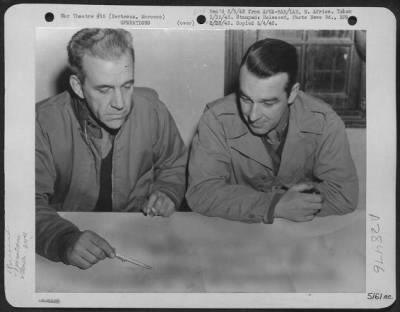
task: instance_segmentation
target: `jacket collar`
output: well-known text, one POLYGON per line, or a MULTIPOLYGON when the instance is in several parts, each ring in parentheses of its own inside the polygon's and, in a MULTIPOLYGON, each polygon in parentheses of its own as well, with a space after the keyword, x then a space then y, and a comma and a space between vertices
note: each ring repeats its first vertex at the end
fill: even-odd
POLYGON ((97 138, 101 138, 102 136, 101 128, 91 115, 87 103, 83 100, 75 96, 72 96, 72 102, 71 102, 74 113, 79 123, 80 127, 86 135, 87 132, 91 136, 97 138))
MULTIPOLYGON (((95 119, 92 115, 89 109, 86 101, 81 99, 74 95, 71 95, 72 99, 71 104, 73 111, 79 123, 80 127, 85 134, 85 137, 88 133, 92 137, 102 139, 102 128, 95 119)), ((113 130, 105 129, 113 138, 119 130, 113 130)))
MULTIPOLYGON (((282 154, 282 159, 281 164, 287 161, 294 162, 303 162, 302 157, 293 157, 297 152, 296 147, 302 146, 302 142, 306 139, 305 134, 308 133, 321 134, 323 125, 314 118, 314 114, 311 108, 304 102, 304 93, 300 92, 293 104, 290 105, 289 110, 289 120, 287 137, 282 154)), ((261 137, 252 134, 245 123, 240 116, 240 113, 236 104, 236 120, 231 126, 228 133, 228 139, 232 148, 252 159, 269 168, 273 168, 272 160, 267 151, 261 137)), ((286 169, 281 165, 280 172, 286 169)))

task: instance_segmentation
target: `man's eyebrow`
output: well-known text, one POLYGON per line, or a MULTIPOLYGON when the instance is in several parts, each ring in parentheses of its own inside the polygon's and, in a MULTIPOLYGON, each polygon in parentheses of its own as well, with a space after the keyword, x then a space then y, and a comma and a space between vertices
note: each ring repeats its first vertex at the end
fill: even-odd
POLYGON ((136 79, 133 79, 129 80, 125 82, 121 85, 124 85, 122 86, 130 84, 134 84, 135 80, 136 79))
POLYGON ((273 98, 269 98, 261 99, 260 102, 274 102, 279 100, 279 98, 275 97, 271 97, 273 98))
POLYGON ((114 87, 110 85, 106 85, 104 84, 102 85, 96 85, 95 88, 98 89, 108 88, 112 88, 114 87))
MULTIPOLYGON (((279 100, 280 99, 276 97, 273 97, 269 98, 264 98, 259 101, 260 102, 274 102, 279 100)), ((240 97, 245 97, 253 101, 255 101, 245 93, 239 88, 238 92, 240 97)))

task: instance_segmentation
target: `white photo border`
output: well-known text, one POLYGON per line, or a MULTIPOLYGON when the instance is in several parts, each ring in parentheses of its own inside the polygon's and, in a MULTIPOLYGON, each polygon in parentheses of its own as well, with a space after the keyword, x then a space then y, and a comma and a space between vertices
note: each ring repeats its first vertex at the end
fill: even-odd
MULTIPOLYGON (((35 293, 35 246, 34 173, 35 163, 34 159, 35 73, 35 41, 37 27, 50 27, 44 16, 48 12, 52 12, 56 17, 62 14, 97 14, 103 12, 127 13, 134 10, 136 14, 149 12, 164 15, 164 19, 156 21, 151 25, 126 26, 132 28, 215 30, 233 27, 237 29, 258 29, 258 26, 239 25, 231 26, 211 26, 207 23, 201 25, 195 22, 195 17, 202 13, 208 18, 210 7, 153 7, 41 4, 21 4, 10 7, 5 15, 5 205, 5 289, 8 302, 14 306, 27 307, 103 307, 170 308, 379 308, 389 306, 396 300, 395 261, 396 205, 395 200, 396 186, 396 18, 390 10, 383 8, 348 8, 357 19, 356 26, 350 26, 346 19, 328 21, 310 20, 283 21, 277 26, 267 26, 278 29, 336 29, 367 30, 367 78, 366 82, 367 116, 367 145, 366 238, 367 254, 366 265, 367 271, 366 292, 360 294, 346 293, 324 294, 312 294, 292 293, 288 294, 170 293, 154 294, 130 293, 108 294, 96 293, 53 293, 43 302, 43 294, 35 293), (24 251, 24 274, 17 274, 7 266, 12 250, 16 244, 24 251), (384 270, 376 269, 378 250, 383 250, 384 270), (178 20, 193 20, 192 25, 178 25, 178 20), (377 234, 382 242, 383 247, 377 247, 377 234), (386 300, 377 299, 375 294, 387 296, 386 300)), ((57 18, 51 23, 51 27, 68 28, 97 27, 122 27, 118 19, 102 20, 85 18, 70 20, 57 18)))

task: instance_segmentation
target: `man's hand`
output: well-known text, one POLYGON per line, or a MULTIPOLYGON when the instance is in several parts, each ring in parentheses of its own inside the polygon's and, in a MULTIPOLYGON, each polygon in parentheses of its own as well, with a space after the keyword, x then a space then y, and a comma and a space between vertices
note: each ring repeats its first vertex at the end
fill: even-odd
POLYGON ((171 215, 175 212, 175 205, 173 201, 165 194, 159 191, 156 191, 150 195, 149 199, 145 204, 143 209, 144 215, 169 217, 171 215))
POLYGON ((72 265, 76 266, 82 269, 88 269, 93 265, 107 257, 111 258, 115 257, 115 251, 113 247, 105 240, 97 234, 93 232, 89 231, 84 231, 75 242, 71 246, 67 247, 65 256, 68 263, 72 265))
POLYGON ((291 187, 281 198, 275 207, 275 217, 282 218, 297 222, 301 222, 310 221, 314 219, 315 215, 319 212, 322 206, 323 197, 319 194, 302 193, 314 189, 313 185, 307 184, 298 184, 291 187))

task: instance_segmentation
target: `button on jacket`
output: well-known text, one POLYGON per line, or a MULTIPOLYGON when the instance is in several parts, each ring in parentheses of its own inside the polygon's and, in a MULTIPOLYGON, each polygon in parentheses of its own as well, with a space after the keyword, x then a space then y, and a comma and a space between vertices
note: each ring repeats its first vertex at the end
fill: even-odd
POLYGON ((257 222, 272 223, 275 206, 287 188, 299 183, 312 182, 325 199, 319 216, 348 213, 356 209, 358 197, 358 180, 354 163, 350 154, 349 145, 344 125, 339 116, 325 103, 300 91, 293 104, 290 105, 288 131, 281 157, 279 171, 274 176, 272 160, 261 138, 251 133, 239 114, 236 95, 232 94, 207 105, 192 143, 189 164, 189 184, 186 196, 191 209, 202 214, 247 222, 257 222))
MULTIPOLYGON (((63 235, 79 230, 76 226, 58 215, 56 211, 94 211, 99 194, 101 157, 74 114, 71 103, 77 100, 66 91, 36 105, 36 252, 54 261, 60 261, 57 244, 63 235)), ((175 124, 165 105, 159 100, 156 91, 145 88, 134 88, 132 109, 127 119, 115 137, 112 159, 112 211, 126 212, 131 211, 139 211, 150 193, 158 190, 168 195, 178 208, 184 196, 185 182, 186 149, 175 124)))

